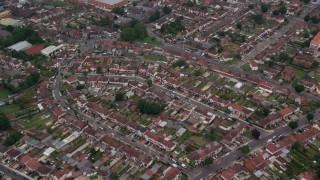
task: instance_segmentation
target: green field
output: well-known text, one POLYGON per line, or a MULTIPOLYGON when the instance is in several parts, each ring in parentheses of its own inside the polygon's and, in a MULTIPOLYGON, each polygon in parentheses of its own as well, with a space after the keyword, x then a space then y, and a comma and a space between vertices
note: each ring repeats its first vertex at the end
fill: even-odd
POLYGON ((0 107, 0 112, 5 114, 6 115, 10 115, 8 114, 14 113, 20 110, 19 106, 14 104, 12 104, 2 107, 0 107))
POLYGON ((39 114, 37 114, 31 117, 31 119, 25 118, 18 120, 18 123, 25 127, 26 129, 30 129, 34 128, 39 129, 45 129, 46 127, 46 122, 47 124, 50 120, 50 118, 46 118, 42 119, 41 116, 42 116, 40 112, 39 114))
POLYGON ((180 144, 184 142, 186 140, 192 136, 192 132, 188 131, 187 131, 179 137, 176 141, 176 142, 180 144))
POLYGON ((12 93, 5 89, 1 88, 0 89, 0 100, 4 100, 5 99, 10 95, 12 94, 12 93))

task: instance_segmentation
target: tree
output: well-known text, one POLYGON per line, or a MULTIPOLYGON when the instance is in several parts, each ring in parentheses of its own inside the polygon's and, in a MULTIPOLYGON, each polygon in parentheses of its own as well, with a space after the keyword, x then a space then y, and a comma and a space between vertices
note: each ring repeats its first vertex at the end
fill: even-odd
POLYGON ((296 92, 300 93, 304 91, 305 87, 303 85, 297 84, 294 86, 294 88, 296 91, 296 92))
POLYGON ((279 13, 283 15, 287 13, 287 9, 285 5, 281 5, 279 9, 279 13))
POLYGON ((136 36, 135 34, 135 30, 133 28, 129 27, 125 27, 121 32, 120 36, 121 40, 126 41, 132 41, 134 40, 136 36))
POLYGON ((120 15, 124 15, 125 11, 124 12, 124 8, 120 7, 117 7, 113 9, 112 12, 120 15))
POLYGON ((309 4, 311 0, 302 0, 305 4, 309 4))
POLYGON ((258 129, 253 129, 251 132, 252 135, 255 139, 259 139, 261 135, 260 131, 256 130, 258 129))
POLYGON ((6 25, 6 30, 10 32, 13 32, 14 28, 12 25, 8 25, 7 27, 6 25))
POLYGON ((311 18, 310 14, 308 14, 304 17, 304 21, 308 22, 308 20, 309 22, 311 18))
POLYGON ((164 6, 162 10, 164 14, 168 14, 171 13, 172 9, 170 7, 166 6, 164 6))
POLYGON ((312 16, 311 19, 312 23, 316 24, 320 23, 320 18, 316 17, 317 16, 312 16))
POLYGON ((314 114, 310 113, 307 114, 307 119, 309 122, 313 120, 314 118, 314 114))
POLYGON ((279 13, 280 15, 279 10, 275 10, 271 13, 273 13, 273 15, 279 15, 279 13))
POLYGON ((126 100, 125 99, 125 93, 123 92, 117 92, 115 97, 115 101, 117 102, 126 100))
POLYGON ((5 115, 4 114, 0 114, 0 132, 1 132, 11 129, 11 125, 9 121, 5 115))
POLYGON ((207 166, 213 163, 213 159, 210 155, 209 157, 205 158, 203 162, 205 166, 206 165, 207 166))
POLYGON ((141 22, 140 22, 134 25, 135 37, 135 38, 139 39, 143 39, 148 36, 147 29, 146 31, 146 26, 141 22))
POLYGON ((289 127, 293 130, 297 128, 298 126, 298 122, 296 121, 290 121, 288 124, 289 127))
POLYGON ((237 26, 237 29, 241 30, 242 28, 242 24, 241 23, 237 23, 236 28, 237 26))
POLYGON ((97 73, 100 74, 102 73, 102 69, 101 66, 98 66, 96 70, 97 73))
POLYGON ((20 139, 23 135, 21 133, 17 132, 12 132, 5 140, 3 144, 3 145, 7 147, 11 146, 16 143, 16 142, 20 140, 20 139))
POLYGON ((253 9, 255 5, 254 4, 250 4, 248 7, 251 9, 253 9))
POLYGON ((165 105, 163 105, 157 102, 154 102, 143 99, 142 99, 140 100, 139 100, 138 104, 138 108, 141 113, 146 114, 153 115, 157 115, 161 113, 165 108, 165 105))
POLYGON ((152 83, 152 79, 147 79, 146 82, 149 87, 151 87, 153 82, 152 83))
POLYGON ((153 22, 159 19, 161 15, 160 11, 158 10, 153 13, 151 15, 149 19, 152 23, 153 22))
POLYGON ((255 23, 259 24, 263 24, 264 22, 264 20, 261 14, 256 14, 258 15, 253 15, 253 20, 254 18, 255 23))
POLYGON ((266 12, 268 12, 269 8, 270 7, 266 4, 264 2, 261 6, 261 11, 265 13, 266 12))
POLYGON ((242 146, 241 149, 242 153, 247 154, 250 152, 250 147, 246 145, 242 146))

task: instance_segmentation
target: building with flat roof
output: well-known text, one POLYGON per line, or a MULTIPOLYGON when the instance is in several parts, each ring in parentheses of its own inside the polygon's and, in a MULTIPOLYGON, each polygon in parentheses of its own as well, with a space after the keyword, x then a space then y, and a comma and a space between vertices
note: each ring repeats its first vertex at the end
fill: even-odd
POLYGON ((51 45, 47 47, 46 48, 41 50, 41 54, 46 55, 44 56, 50 57, 56 53, 58 51, 62 49, 65 45, 66 44, 62 44, 58 46, 51 45))
POLYGON ((28 43, 30 42, 25 41, 21 41, 8 47, 7 49, 12 50, 19 51, 23 51, 32 47, 32 44, 28 43))
POLYGON ((128 0, 88 0, 88 4, 95 6, 95 7, 107 10, 112 10, 114 8, 122 6, 126 4, 127 2, 128 4, 128 0))

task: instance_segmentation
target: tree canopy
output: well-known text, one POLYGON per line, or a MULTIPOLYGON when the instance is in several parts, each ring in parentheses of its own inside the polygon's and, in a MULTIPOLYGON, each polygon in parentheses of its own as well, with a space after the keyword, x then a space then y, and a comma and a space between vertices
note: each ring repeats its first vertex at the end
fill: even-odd
POLYGON ((269 6, 267 4, 263 3, 262 3, 261 7, 261 11, 265 13, 266 12, 269 10, 269 6))
POLYGON ((210 155, 209 157, 205 158, 203 162, 205 166, 206 165, 207 166, 212 164, 213 163, 213 159, 210 155))
POLYGON ((296 92, 300 93, 304 91, 305 87, 304 86, 300 84, 296 84, 294 87, 294 88, 296 91, 296 92))
POLYGON ((0 132, 1 132, 11 129, 11 125, 9 121, 5 115, 4 114, 0 114, 0 132))
POLYGON ((314 114, 310 113, 308 113, 306 117, 309 122, 313 120, 314 118, 314 114))
POLYGON ((113 9, 112 8, 112 12, 116 14, 123 15, 125 14, 124 8, 120 7, 117 7, 113 9))
POLYGON ((126 96, 124 92, 117 92, 115 98, 115 100, 116 102, 120 101, 124 101, 126 96))
POLYGON ((259 139, 261 135, 260 131, 256 130, 258 129, 253 129, 251 132, 252 135, 255 139, 259 139))
POLYGON ((147 37, 148 35, 146 28, 146 26, 141 22, 136 21, 132 21, 129 26, 124 27, 121 31, 121 32, 120 36, 121 40, 126 41, 133 41, 139 39, 143 39, 147 37))
POLYGON ((159 114, 165 109, 165 105, 163 105, 157 102, 149 101, 144 99, 140 99, 142 100, 139 100, 138 104, 138 108, 140 112, 144 114, 155 115, 159 114))
POLYGON ((296 121, 290 121, 288 124, 289 127, 293 130, 297 128, 298 126, 298 122, 296 121))
POLYGON ((172 9, 168 6, 164 6, 162 10, 164 14, 168 14, 171 13, 172 9))
POLYGON ((242 146, 241 149, 242 153, 247 154, 250 152, 250 147, 246 145, 242 146))
POLYGON ((3 145, 8 147, 13 145, 14 144, 18 141, 20 140, 20 139, 23 135, 21 133, 17 132, 12 132, 5 140, 3 144, 3 145))

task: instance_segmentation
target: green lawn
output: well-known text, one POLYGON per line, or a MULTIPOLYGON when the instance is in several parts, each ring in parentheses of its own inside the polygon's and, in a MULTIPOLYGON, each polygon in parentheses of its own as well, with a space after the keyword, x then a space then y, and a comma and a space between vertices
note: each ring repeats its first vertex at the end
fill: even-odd
POLYGON ((247 64, 242 65, 241 67, 244 71, 251 72, 252 70, 249 65, 250 64, 245 63, 247 64))
POLYGON ((296 77, 295 76, 296 80, 299 80, 307 76, 308 73, 299 69, 295 68, 293 68, 294 72, 296 77))
POLYGON ((176 141, 176 142, 180 144, 184 142, 186 140, 192 136, 192 132, 191 132, 187 130, 186 132, 179 137, 176 141))
POLYGON ((10 95, 12 94, 12 93, 5 89, 1 88, 0 89, 0 100, 4 100, 5 99, 10 95))
POLYGON ((197 145, 202 146, 203 146, 209 143, 209 141, 207 141, 204 137, 198 136, 192 136, 191 139, 195 141, 197 145))
POLYGON ((243 135, 249 138, 252 138, 252 135, 251 130, 247 130, 243 132, 243 135))
POLYGON ((316 74, 314 78, 319 82, 320 82, 320 74, 316 74))
POLYGON ((150 125, 150 124, 153 122, 145 119, 141 119, 139 122, 140 124, 146 127, 150 125))
POLYGON ((155 61, 165 61, 165 58, 164 57, 152 54, 145 54, 143 57, 148 60, 155 61))
POLYGON ((6 115, 10 115, 8 114, 14 113, 20 110, 19 106, 14 104, 12 104, 2 107, 0 107, 0 112, 5 114, 6 115))
POLYGON ((199 89, 200 89, 204 88, 207 84, 207 82, 201 82, 200 84, 195 87, 199 89))
POLYGON ((208 76, 208 80, 209 79, 213 81, 217 79, 218 77, 212 74, 208 76))
POLYGON ((121 170, 118 174, 119 178, 120 177, 130 169, 131 167, 132 166, 128 165, 126 167, 121 170))
POLYGON ((228 127, 233 125, 234 123, 228 120, 226 120, 226 122, 225 120, 223 124, 226 126, 228 126, 228 127))
POLYGON ((32 117, 30 118, 32 119, 24 118, 19 120, 18 122, 27 129, 33 129, 31 128, 41 129, 45 129, 46 127, 46 123, 47 123, 52 119, 48 118, 42 119, 41 116, 41 114, 37 114, 32 117))
POLYGON ((181 151, 176 157, 176 159, 182 158, 182 157, 186 156, 187 153, 185 151, 181 151))
POLYGON ((136 40, 135 42, 141 43, 145 43, 149 44, 156 45, 160 46, 161 44, 161 42, 157 41, 157 40, 150 36, 147 36, 145 39, 141 40, 136 40))

